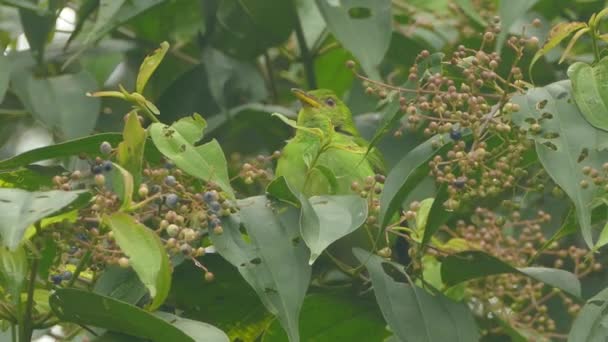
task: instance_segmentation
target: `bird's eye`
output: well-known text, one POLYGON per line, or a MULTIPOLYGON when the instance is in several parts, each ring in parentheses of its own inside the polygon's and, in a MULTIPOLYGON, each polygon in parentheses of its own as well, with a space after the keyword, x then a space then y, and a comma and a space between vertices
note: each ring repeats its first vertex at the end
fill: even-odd
POLYGON ((326 104, 331 107, 335 106, 336 104, 335 100, 331 98, 327 98, 325 101, 326 104))

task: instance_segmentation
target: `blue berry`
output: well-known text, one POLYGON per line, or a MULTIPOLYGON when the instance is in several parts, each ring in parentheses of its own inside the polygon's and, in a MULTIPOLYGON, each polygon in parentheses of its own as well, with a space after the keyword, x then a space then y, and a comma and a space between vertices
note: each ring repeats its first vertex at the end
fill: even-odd
POLYGON ((452 182, 452 184, 453 186, 459 189, 461 189, 465 186, 466 182, 467 181, 465 177, 460 177, 456 179, 452 182))
POLYGON ((55 285, 59 285, 63 279, 62 275, 58 274, 51 276, 51 280, 55 285))
POLYGON ((113 149, 110 143, 106 141, 103 141, 100 146, 100 150, 101 154, 106 155, 107 155, 111 154, 113 149))
POLYGON ((217 201, 218 197, 219 197, 217 191, 213 190, 212 191, 208 191, 203 194, 203 198, 205 202, 209 203, 215 201, 217 201))
POLYGON ((215 201, 213 201, 208 204, 210 209, 211 210, 216 213, 220 211, 222 208, 219 202, 215 201))
POLYGON ((149 193, 151 194, 155 194, 161 191, 162 189, 160 185, 156 184, 154 184, 150 189, 149 193))
POLYGON ((105 161, 102 165, 104 171, 106 172, 110 172, 112 169, 113 165, 111 161, 105 161))
POLYGON ((168 194, 165 199, 165 204, 170 208, 175 208, 179 200, 179 199, 178 195, 174 194, 168 194))
POLYGON ((462 134, 460 130, 456 129, 453 129, 450 131, 450 135, 451 139, 456 140, 460 140, 462 138, 462 134))
POLYGON ((177 181, 175 177, 171 175, 167 175, 169 176, 166 176, 164 181, 166 185, 172 187, 176 185, 177 183, 177 181))
POLYGON ((62 279, 64 280, 68 280, 72 278, 72 272, 68 271, 64 271, 61 275, 62 279))
POLYGON ((176 165, 171 162, 165 162, 164 167, 164 168, 169 170, 175 167, 175 166, 176 165))
POLYGON ((103 169, 101 165, 94 165, 93 167, 92 165, 91 172, 96 175, 99 174, 101 174, 103 171, 103 169))
POLYGON ((69 254, 74 254, 78 251, 78 247, 74 246, 71 246, 69 249, 69 254))

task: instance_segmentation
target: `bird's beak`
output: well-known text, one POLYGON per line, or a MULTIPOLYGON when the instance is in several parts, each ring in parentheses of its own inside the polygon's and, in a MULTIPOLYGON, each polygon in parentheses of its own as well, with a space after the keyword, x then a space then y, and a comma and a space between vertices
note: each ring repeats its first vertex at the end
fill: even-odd
POLYGON ((319 102, 317 98, 303 90, 296 88, 292 88, 291 90, 293 94, 297 97, 304 106, 307 106, 315 108, 321 107, 321 103, 319 102))

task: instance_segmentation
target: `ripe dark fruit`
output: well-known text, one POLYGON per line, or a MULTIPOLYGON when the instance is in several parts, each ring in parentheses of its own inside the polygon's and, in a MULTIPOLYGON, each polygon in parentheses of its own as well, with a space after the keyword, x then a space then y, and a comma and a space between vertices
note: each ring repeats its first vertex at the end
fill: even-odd
POLYGON ((112 170, 113 166, 112 162, 110 161, 105 161, 102 165, 103 171, 106 172, 110 172, 112 170))
POLYGON ((175 177, 171 175, 167 175, 169 176, 166 176, 164 181, 166 185, 172 187, 176 185, 177 183, 177 181, 175 177))
POLYGON ((176 207, 179 200, 179 196, 175 194, 168 194, 165 199, 165 204, 170 208, 174 208, 176 207))
POLYGON ((462 138, 462 134, 460 130, 456 129, 452 129, 450 132, 450 138, 454 140, 460 140, 462 138))
POLYGON ((91 167, 91 171, 92 173, 98 175, 96 174, 101 174, 103 171, 103 167, 100 165, 95 165, 91 167))

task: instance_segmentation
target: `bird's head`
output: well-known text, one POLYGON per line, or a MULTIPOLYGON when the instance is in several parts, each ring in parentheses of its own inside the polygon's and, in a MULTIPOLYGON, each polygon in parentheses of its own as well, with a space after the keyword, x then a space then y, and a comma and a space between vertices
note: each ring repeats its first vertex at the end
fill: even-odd
POLYGON ((330 122, 336 132, 356 136, 358 133, 352 118, 352 114, 347 106, 339 98, 333 91, 326 89, 321 89, 306 91, 294 88, 292 91, 302 104, 302 108, 298 115, 298 123, 307 127, 311 127, 324 128, 324 123, 330 122))

